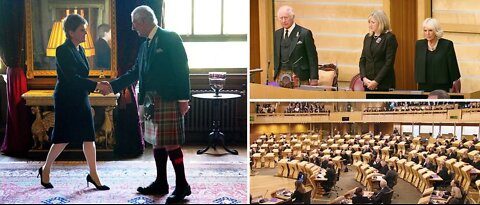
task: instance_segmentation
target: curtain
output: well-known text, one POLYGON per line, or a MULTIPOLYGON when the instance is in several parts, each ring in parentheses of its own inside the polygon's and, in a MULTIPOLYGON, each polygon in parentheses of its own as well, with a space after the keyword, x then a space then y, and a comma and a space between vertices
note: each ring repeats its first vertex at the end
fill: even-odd
POLYGON ((25 102, 20 96, 27 91, 27 86, 26 77, 24 71, 24 44, 25 40, 24 1, 0 0, 0 13, 3 15, 0 19, 0 30, 3 34, 0 38, 0 54, 2 58, 7 66, 7 122, 4 139, 0 150, 7 155, 25 155, 32 146, 33 141, 29 124, 31 120, 25 102))
MULTIPOLYGON (((121 92, 118 101, 118 105, 115 111, 115 139, 116 143, 114 149, 115 156, 126 157, 135 157, 143 153, 144 147, 143 134, 139 120, 137 103, 135 89, 135 85, 132 85, 121 92)), ((160 17, 161 15, 163 0, 149 0, 151 1, 141 0, 134 1, 128 0, 116 0, 116 6, 117 14, 116 18, 117 28, 117 55, 118 75, 120 76, 129 70, 133 65, 136 59, 138 50, 140 45, 145 39, 139 37, 135 31, 132 32, 131 13, 135 7, 142 5, 148 5, 154 10, 159 21, 162 22, 160 17)))

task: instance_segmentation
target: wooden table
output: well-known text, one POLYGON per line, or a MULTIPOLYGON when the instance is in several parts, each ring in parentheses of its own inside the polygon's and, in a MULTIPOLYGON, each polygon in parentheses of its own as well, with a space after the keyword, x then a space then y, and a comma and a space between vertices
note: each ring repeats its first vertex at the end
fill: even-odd
MULTIPOLYGON (((43 146, 35 148, 44 150, 43 144, 45 143, 40 135, 46 135, 47 129, 44 127, 47 123, 49 127, 53 127, 53 118, 52 121, 46 119, 47 113, 52 119, 54 115, 54 111, 42 110, 43 107, 53 107, 54 103, 53 90, 31 90, 21 95, 26 102, 26 105, 31 107, 32 112, 36 115, 36 118, 31 129, 37 131, 44 130, 44 133, 38 132, 33 132, 35 143, 43 146)), ((97 133, 96 140, 97 148, 110 150, 113 149, 114 143, 114 135, 113 110, 117 104, 117 100, 120 95, 118 94, 110 94, 105 96, 99 93, 92 93, 88 95, 91 107, 105 107, 105 115, 104 122, 101 128, 104 131, 105 135, 100 135, 100 132, 97 133)))

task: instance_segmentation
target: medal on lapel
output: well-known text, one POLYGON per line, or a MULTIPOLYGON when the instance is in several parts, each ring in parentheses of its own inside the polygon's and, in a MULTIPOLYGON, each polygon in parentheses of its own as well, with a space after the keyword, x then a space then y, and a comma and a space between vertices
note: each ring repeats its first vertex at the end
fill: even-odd
POLYGON ((298 39, 299 35, 299 32, 297 32, 296 36, 298 39))
POLYGON ((376 42, 377 44, 381 42, 381 38, 379 36, 376 40, 376 42))

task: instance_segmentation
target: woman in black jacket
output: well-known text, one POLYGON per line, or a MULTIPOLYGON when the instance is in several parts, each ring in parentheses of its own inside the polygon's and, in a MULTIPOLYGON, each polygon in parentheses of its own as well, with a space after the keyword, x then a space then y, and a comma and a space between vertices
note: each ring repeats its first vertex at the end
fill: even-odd
POLYGON ((366 89, 372 91, 386 91, 395 88, 395 76, 394 69, 395 57, 398 45, 395 35, 391 32, 389 20, 384 12, 380 10, 375 10, 368 18, 369 28, 370 32, 365 35, 361 57, 359 63, 361 78, 366 89))
POLYGON ((439 89, 449 92, 454 82, 460 78, 460 73, 454 47, 453 42, 449 40, 442 38, 443 32, 437 20, 432 18, 427 18, 423 24, 423 28, 425 39, 418 40, 416 43, 415 56, 415 79, 419 85, 419 90, 430 92, 439 89))

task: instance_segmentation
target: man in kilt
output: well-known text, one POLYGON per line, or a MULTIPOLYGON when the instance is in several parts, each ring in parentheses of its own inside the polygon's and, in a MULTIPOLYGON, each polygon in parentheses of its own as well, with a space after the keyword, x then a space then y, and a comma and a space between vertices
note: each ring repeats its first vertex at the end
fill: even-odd
MULTIPOLYGON (((176 186, 174 191, 167 199, 167 203, 174 203, 182 200, 191 193, 191 189, 186 180, 183 159, 183 155, 181 147, 185 140, 184 125, 184 116, 189 108, 188 103, 190 96, 190 85, 188 61, 182 40, 178 34, 163 29, 157 26, 157 20, 152 9, 147 6, 139 6, 131 12, 132 22, 132 29, 136 31, 140 37, 148 38, 141 46, 135 64, 131 70, 115 80, 110 82, 111 90, 116 93, 138 80, 139 86, 139 109, 144 121, 144 139, 153 145, 153 150, 157 171, 157 179, 147 187, 140 187, 136 190, 141 194, 148 195, 165 195, 169 193, 166 170, 168 156, 172 162, 176 176, 176 186)), ((105 89, 100 91, 104 94, 109 94, 108 85, 105 89)))

